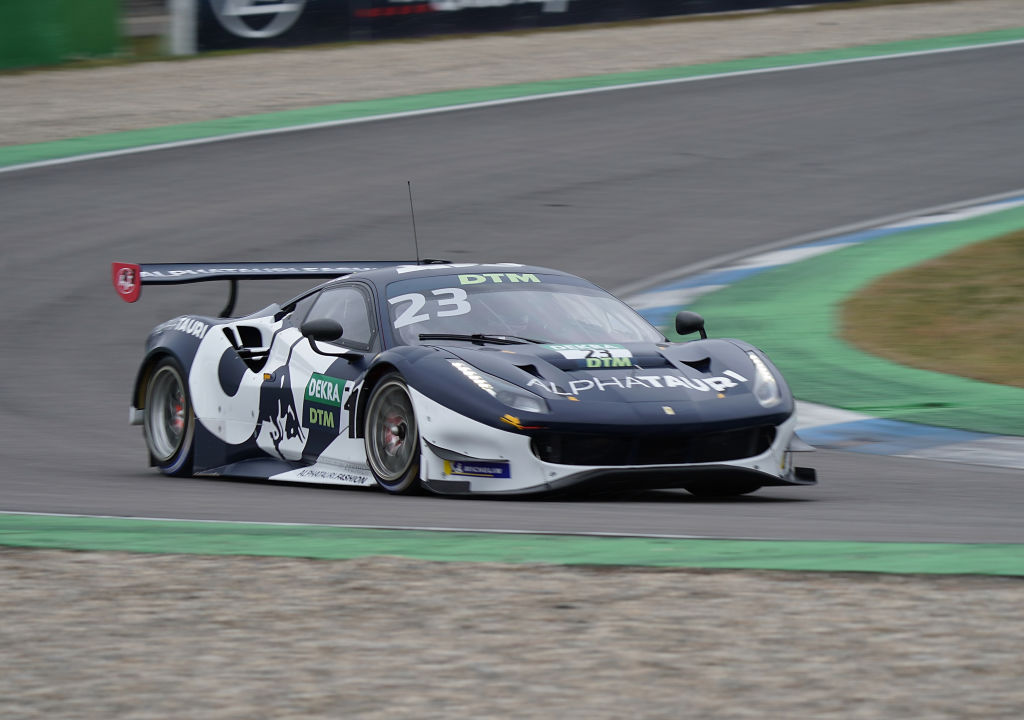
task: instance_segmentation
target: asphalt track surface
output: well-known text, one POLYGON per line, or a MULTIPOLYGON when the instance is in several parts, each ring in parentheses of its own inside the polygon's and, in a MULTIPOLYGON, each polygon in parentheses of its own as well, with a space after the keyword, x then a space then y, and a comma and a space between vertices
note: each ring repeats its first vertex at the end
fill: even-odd
MULTIPOLYGON (((611 288, 727 253, 862 220, 1021 187, 1020 147, 1024 146, 1024 47, 1012 46, 579 96, 174 149, 0 175, 3 266, 0 294, 8 311, 3 348, 1 510, 13 511, 368 525, 789 539, 1024 542, 1024 480, 1019 471, 830 452, 810 456, 822 482, 815 488, 769 489, 732 501, 708 501, 673 492, 539 502, 390 497, 378 492, 163 478, 146 468, 141 432, 127 425, 128 392, 146 334, 155 323, 184 312, 217 313, 226 291, 216 284, 147 290, 141 303, 130 307, 116 298, 109 282, 109 261, 342 260, 409 258, 412 254, 405 181, 413 179, 422 255, 462 261, 522 261, 569 269, 611 288)), ((240 310, 253 310, 302 288, 286 282, 242 286, 240 310)))

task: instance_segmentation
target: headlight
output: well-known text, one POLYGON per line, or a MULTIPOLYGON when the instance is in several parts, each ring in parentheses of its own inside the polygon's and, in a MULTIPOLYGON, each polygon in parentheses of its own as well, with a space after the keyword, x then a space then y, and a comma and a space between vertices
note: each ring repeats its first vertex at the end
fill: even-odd
POLYGON ((538 413, 548 413, 549 409, 545 400, 539 396, 525 389, 499 378, 483 372, 464 362, 451 360, 451 364, 476 386, 509 407, 523 411, 538 413))
POLYGON ((747 352, 755 370, 753 393, 760 404, 764 407, 773 407, 781 402, 781 396, 778 384, 774 376, 762 359, 755 352, 747 352))

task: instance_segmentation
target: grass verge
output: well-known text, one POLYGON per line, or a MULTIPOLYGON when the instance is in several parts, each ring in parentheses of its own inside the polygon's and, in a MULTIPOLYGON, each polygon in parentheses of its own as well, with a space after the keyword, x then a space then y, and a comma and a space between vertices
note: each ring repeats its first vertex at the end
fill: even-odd
POLYGON ((1024 375, 1021 370, 1024 347, 1022 323, 1024 316, 1024 230, 955 251, 923 264, 879 278, 842 303, 841 328, 843 338, 861 350, 907 366, 951 374, 997 384, 1024 387, 1024 375))

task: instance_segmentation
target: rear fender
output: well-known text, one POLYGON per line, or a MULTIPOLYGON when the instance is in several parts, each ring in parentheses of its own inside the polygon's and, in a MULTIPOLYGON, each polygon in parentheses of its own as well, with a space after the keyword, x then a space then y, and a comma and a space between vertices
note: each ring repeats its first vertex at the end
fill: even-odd
MULTIPOLYGON (((156 365, 164 358, 173 358, 181 364, 181 359, 167 348, 158 347, 149 352, 141 364, 135 380, 129 412, 129 424, 143 426, 143 420, 145 404, 146 388, 151 374, 156 365)), ((156 460, 151 453, 147 453, 151 467, 156 465, 156 460)), ((186 382, 186 391, 188 390, 186 382)))
POLYGON ((141 416, 137 420, 135 411, 144 408, 146 383, 155 364, 163 357, 173 357, 180 365, 186 378, 190 375, 191 367, 200 344, 205 336, 213 327, 216 321, 209 318, 193 316, 182 316, 168 321, 156 327, 147 340, 146 346, 147 351, 138 371, 132 393, 132 424, 141 424, 141 416))
POLYGON ((182 358, 170 349, 165 347, 157 347, 150 351, 141 363, 133 386, 131 408, 132 413, 131 424, 136 425, 142 425, 141 412, 145 406, 146 385, 154 368, 159 361, 166 357, 174 358, 184 368, 186 377, 190 363, 183 362, 182 358))

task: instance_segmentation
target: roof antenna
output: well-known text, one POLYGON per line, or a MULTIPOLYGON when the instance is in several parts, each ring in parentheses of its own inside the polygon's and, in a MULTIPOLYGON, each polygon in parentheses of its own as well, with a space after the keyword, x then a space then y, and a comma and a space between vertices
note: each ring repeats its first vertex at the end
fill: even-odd
POLYGON ((411 180, 407 180, 408 193, 409 197, 412 225, 414 236, 414 243, 416 258, 416 265, 420 264, 420 256, 418 248, 418 239, 416 229, 415 215, 411 187, 411 180))

